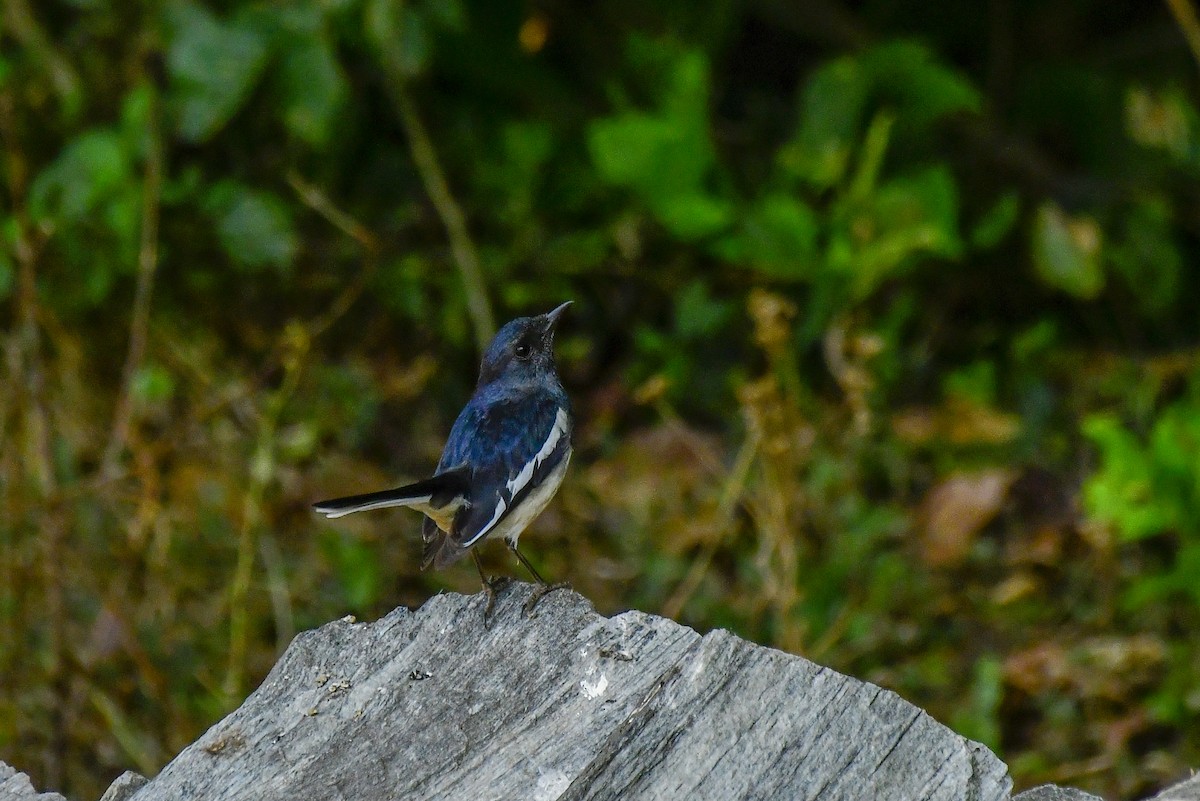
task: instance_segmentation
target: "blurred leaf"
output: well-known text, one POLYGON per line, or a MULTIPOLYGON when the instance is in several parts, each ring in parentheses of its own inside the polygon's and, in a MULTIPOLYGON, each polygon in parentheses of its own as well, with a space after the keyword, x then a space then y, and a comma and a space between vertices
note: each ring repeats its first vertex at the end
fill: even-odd
POLYGON ((780 151, 779 163, 788 172, 818 188, 832 187, 840 181, 845 173, 864 113, 870 84, 869 76, 856 58, 844 57, 830 62, 817 70, 808 81, 801 100, 800 126, 795 138, 780 151))
POLYGON ((34 218, 47 219, 57 216, 70 220, 83 220, 120 190, 129 187, 135 179, 120 137, 111 130, 96 130, 79 135, 69 143, 55 161, 35 179, 30 190, 29 205, 34 218))
POLYGON ((589 129, 588 142, 593 161, 603 179, 615 185, 634 186, 644 181, 647 175, 657 166, 659 155, 666 152, 678 138, 673 121, 639 113, 629 113, 593 122, 589 129))
POLYGON ((346 93, 345 81, 328 42, 321 36, 312 36, 298 41, 284 52, 282 64, 285 101, 284 119, 291 132, 311 145, 322 146, 327 142, 346 93))
POLYGON ((877 84, 886 96, 902 104, 899 110, 900 117, 914 128, 922 129, 944 115, 961 111, 977 112, 981 106, 981 96, 962 73, 937 63, 933 53, 924 45, 911 41, 900 40, 881 44, 865 52, 862 57, 877 84))
POLYGON ((957 471, 941 480, 928 492, 917 515, 922 522, 920 544, 922 557, 929 566, 944 568, 962 564, 968 557, 977 535, 999 512, 1016 475, 1014 471, 1001 468, 992 468, 973 472, 957 471))
POLYGON ((682 240, 700 239, 717 233, 728 227, 732 220, 734 211, 732 203, 700 193, 664 196, 655 205, 656 213, 663 225, 682 240))
POLYGON ((1112 524, 1124 539, 1137 539, 1159 533, 1173 523, 1170 511, 1157 502, 1152 479, 1153 469, 1140 443, 1114 416, 1093 413, 1084 420, 1081 430, 1100 452, 1100 468, 1087 479, 1083 492, 1085 510, 1092 519, 1112 524))
POLYGON ((674 234, 686 240, 704 238, 727 228, 733 219, 734 209, 730 202, 709 192, 705 185, 714 165, 714 154, 708 131, 708 86, 707 63, 700 53, 688 51, 679 55, 670 67, 661 110, 657 113, 631 111, 596 120, 589 125, 588 144, 593 163, 602 179, 611 184, 631 188, 649 208, 656 218, 674 234))
POLYGON ((986 654, 977 659, 972 670, 972 677, 966 707, 960 709, 953 719, 953 728, 959 734, 999 752, 1003 744, 1000 716, 1004 693, 1004 665, 996 655, 986 654))
POLYGON ((1013 190, 1001 196, 976 223, 972 229, 970 239, 973 246, 979 249, 990 249, 999 244, 1013 229, 1019 217, 1021 207, 1019 194, 1013 190))
POLYGON ((365 12, 365 27, 369 38, 385 65, 405 77, 414 77, 425 71, 431 57, 431 43, 424 16, 413 4, 394 0, 368 0, 365 12))
POLYGON ((158 403, 169 399, 175 390, 175 380, 171 373, 159 364, 148 363, 141 366, 134 375, 131 387, 132 396, 141 404, 158 403))
POLYGON ((1161 314, 1178 299, 1183 268, 1183 258, 1175 238, 1170 208, 1162 198, 1136 203, 1123 218, 1121 239, 1105 249, 1105 256, 1132 291, 1132 297, 1144 315, 1161 314))
POLYGON ((1103 288, 1105 280, 1101 265, 1102 233, 1098 223, 1089 216, 1070 217, 1053 201, 1046 201, 1038 210, 1034 220, 1031 245, 1033 262, 1041 279, 1045 284, 1085 300, 1095 298, 1103 288))
POLYGON ((687 339, 699 339, 713 335, 731 318, 734 308, 732 301, 714 299, 703 281, 695 279, 680 292, 675 302, 675 324, 677 333, 687 339))
POLYGON ((357 611, 369 609, 377 600, 382 586, 382 569, 376 550, 361 541, 330 530, 324 530, 321 539, 322 551, 333 564, 335 576, 350 608, 357 611))
POLYGON ((242 105, 256 83, 266 63, 268 50, 264 35, 249 22, 235 20, 225 24, 204 7, 186 0, 178 0, 167 5, 165 13, 167 36, 167 66, 174 94, 179 104, 179 132, 186 140, 202 143, 223 127, 242 105))
POLYGON ((13 268, 13 264, 9 256, 7 249, 0 249, 0 300, 5 300, 10 296, 15 282, 15 272, 13 268))
POLYGON ((299 242, 285 204, 275 195, 265 191, 252 189, 236 182, 223 182, 210 190, 207 204, 216 221, 218 234, 222 245, 228 256, 236 263, 249 268, 274 267, 282 269, 289 267, 299 247, 299 242))
POLYGON ((817 244, 819 224, 816 214, 801 200, 784 193, 770 193, 756 201, 747 214, 739 233, 742 257, 755 269, 767 275, 782 278, 802 278, 810 275, 817 257, 817 244))
POLYGON ((157 89, 147 81, 135 85, 122 99, 119 129, 123 140, 123 149, 129 153, 144 159, 149 141, 150 119, 157 89))
POLYGON ((980 405, 989 405, 994 404, 997 396, 997 372, 995 363, 989 360, 979 360, 971 364, 948 373, 942 381, 942 387, 945 395, 964 399, 980 405))
POLYGON ((955 182, 947 168, 938 166, 908 177, 894 179, 884 184, 871 196, 843 211, 844 217, 832 232, 828 260, 831 267, 852 277, 855 296, 866 298, 884 281, 910 265, 915 256, 923 255, 953 258, 961 254, 962 247, 958 232, 958 203, 955 182))
POLYGON ((1135 86, 1127 91, 1125 105, 1125 120, 1126 130, 1131 139, 1144 147, 1164 150, 1179 162, 1194 156, 1197 146, 1194 140, 1197 130, 1197 114, 1195 109, 1180 92, 1156 92, 1145 87, 1135 86))

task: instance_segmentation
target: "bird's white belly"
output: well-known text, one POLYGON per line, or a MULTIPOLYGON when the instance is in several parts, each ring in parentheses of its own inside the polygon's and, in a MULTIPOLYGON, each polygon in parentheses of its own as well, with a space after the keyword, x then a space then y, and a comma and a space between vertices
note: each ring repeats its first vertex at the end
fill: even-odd
POLYGON ((559 464, 515 509, 488 533, 486 538, 503 538, 515 546, 521 533, 545 508, 558 490, 564 478, 571 456, 569 451, 559 464))

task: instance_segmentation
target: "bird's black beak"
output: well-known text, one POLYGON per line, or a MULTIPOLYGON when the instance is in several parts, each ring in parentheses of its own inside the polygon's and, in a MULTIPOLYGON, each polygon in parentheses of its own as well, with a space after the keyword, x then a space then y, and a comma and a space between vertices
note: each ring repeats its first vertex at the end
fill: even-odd
POLYGON ((545 323, 545 328, 546 338, 548 341, 552 338, 559 320, 566 310, 572 303, 572 301, 567 301, 543 315, 545 323))

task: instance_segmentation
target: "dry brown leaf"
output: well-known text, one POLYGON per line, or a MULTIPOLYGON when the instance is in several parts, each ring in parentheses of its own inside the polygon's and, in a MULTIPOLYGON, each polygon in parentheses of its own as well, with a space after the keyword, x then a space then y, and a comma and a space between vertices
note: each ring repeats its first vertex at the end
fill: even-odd
POLYGON ((974 472, 956 472, 933 487, 923 501, 919 515, 921 523, 920 547, 924 561, 932 567, 948 567, 962 563, 966 558, 978 532, 992 520, 1001 508, 1008 490, 1015 478, 1014 471, 1003 468, 993 468, 974 472))

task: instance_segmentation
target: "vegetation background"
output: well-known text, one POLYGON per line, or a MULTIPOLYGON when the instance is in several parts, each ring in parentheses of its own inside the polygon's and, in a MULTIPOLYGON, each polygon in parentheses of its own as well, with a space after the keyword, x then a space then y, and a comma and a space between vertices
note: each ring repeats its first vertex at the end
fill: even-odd
MULTIPOLYGON (((426 475, 474 379, 480 345, 503 319, 576 300, 560 334, 559 362, 581 418, 576 462, 559 498, 528 534, 528 552, 550 577, 568 578, 605 613, 636 606, 706 629, 721 626, 893 689, 1005 758, 1021 787, 1048 780, 1131 799, 1200 766, 1200 116, 1197 100, 1200 29, 1193 0, 1005 0, 936 4, 914 0, 616 0, 588 5, 545 0, 141 0, 0 1, 0 342, 0 756, 77 799, 94 798, 124 768, 151 774, 253 689, 295 632, 349 613, 368 619, 441 590, 476 591, 471 565, 420 575, 417 519, 403 511, 318 521, 309 502, 426 475)), ((499 547, 486 553, 494 569, 519 572, 499 547)))

